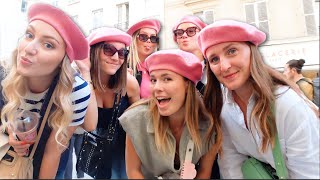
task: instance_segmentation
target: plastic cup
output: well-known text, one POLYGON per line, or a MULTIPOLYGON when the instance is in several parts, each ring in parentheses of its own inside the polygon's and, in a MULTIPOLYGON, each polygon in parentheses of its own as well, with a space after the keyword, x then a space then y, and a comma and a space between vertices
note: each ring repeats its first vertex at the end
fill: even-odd
POLYGON ((30 111, 22 110, 20 111, 18 111, 12 123, 11 122, 13 131, 16 135, 20 141, 24 141, 25 143, 32 144, 35 142, 37 135, 37 129, 39 121, 39 119, 38 114, 30 111))

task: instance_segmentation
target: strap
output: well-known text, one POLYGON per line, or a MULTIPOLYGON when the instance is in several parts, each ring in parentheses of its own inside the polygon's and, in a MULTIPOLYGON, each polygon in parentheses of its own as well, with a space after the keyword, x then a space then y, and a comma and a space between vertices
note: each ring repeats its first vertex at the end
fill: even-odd
POLYGON ((120 115, 119 111, 120 111, 121 102, 122 98, 122 91, 116 93, 114 101, 112 117, 108 125, 108 133, 107 140, 109 144, 111 144, 115 138, 114 134, 116 133, 118 124, 119 124, 118 119, 118 118, 120 115))
MULTIPOLYGON (((288 179, 288 175, 287 170, 285 163, 284 158, 281 151, 278 135, 278 133, 276 133, 275 138, 275 144, 273 150, 272 149, 274 161, 277 175, 278 175, 279 179, 288 179)), ((272 105, 271 110, 272 114, 274 114, 275 116, 274 109, 274 105, 272 105)))
POLYGON ((53 102, 53 98, 50 98, 50 100, 44 116, 42 121, 41 126, 38 133, 37 138, 34 145, 32 149, 32 151, 29 157, 29 159, 32 159, 38 144, 40 139, 45 125, 49 115, 53 102))
POLYGON ((189 138, 189 141, 187 145, 185 160, 185 162, 192 162, 192 159, 194 147, 194 143, 191 138, 190 140, 189 138))
POLYGON ((37 146, 40 140, 43 130, 43 129, 45 125, 49 114, 53 103, 53 100, 52 95, 54 91, 58 81, 59 74, 57 74, 53 80, 45 97, 45 99, 42 105, 40 112, 40 117, 42 118, 42 122, 39 130, 37 134, 37 137, 35 143, 32 148, 32 150, 29 156, 29 159, 32 159, 35 152, 37 148, 37 146))

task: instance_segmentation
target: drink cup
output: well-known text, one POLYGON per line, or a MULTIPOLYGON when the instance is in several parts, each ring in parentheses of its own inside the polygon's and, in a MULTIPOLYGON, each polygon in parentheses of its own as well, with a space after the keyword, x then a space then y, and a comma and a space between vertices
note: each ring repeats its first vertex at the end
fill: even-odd
POLYGON ((18 111, 14 119, 11 124, 13 131, 16 135, 19 140, 29 144, 33 144, 35 142, 37 135, 37 126, 38 128, 39 119, 38 114, 30 111, 25 110, 21 110, 19 111, 18 111))

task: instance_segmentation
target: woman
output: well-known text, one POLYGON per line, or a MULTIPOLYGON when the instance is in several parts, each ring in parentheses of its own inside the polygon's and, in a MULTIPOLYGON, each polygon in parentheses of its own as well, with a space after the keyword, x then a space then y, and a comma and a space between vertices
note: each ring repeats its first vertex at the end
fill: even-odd
POLYGON ((104 175, 96 178, 110 178, 110 170, 111 172, 111 179, 122 179, 127 178, 125 168, 125 134, 117 119, 124 111, 130 105, 140 99, 139 89, 139 85, 136 79, 131 75, 127 73, 127 46, 129 46, 131 42, 131 36, 119 29, 103 27, 92 32, 87 39, 90 46, 90 62, 78 62, 77 64, 82 74, 88 75, 89 82, 93 84, 95 91, 98 108, 98 122, 97 129, 94 131, 106 132, 110 124, 114 127, 116 131, 113 144, 111 145, 111 154, 104 154, 104 161, 109 161, 103 166, 104 175), (116 124, 111 124, 114 120, 116 124), (105 165, 110 163, 110 165, 105 165))
POLYGON ((141 98, 146 98, 150 97, 150 78, 147 72, 145 65, 145 59, 154 52, 156 51, 159 46, 159 39, 158 35, 160 30, 160 21, 153 19, 143 20, 138 22, 130 27, 127 33, 132 36, 132 41, 129 48, 129 57, 128 55, 129 68, 133 71, 133 75, 137 78, 140 86, 140 94, 141 98))
MULTIPOLYGON (((34 112, 38 114, 47 107, 42 107, 48 91, 53 83, 57 82, 52 95, 54 106, 46 124, 34 156, 33 164, 34 168, 33 178, 37 179, 40 178, 50 179, 55 178, 60 158, 62 152, 68 145, 69 140, 76 128, 83 123, 86 112, 91 110, 91 106, 87 107, 90 100, 90 89, 88 83, 81 78, 71 67, 71 61, 76 60, 86 59, 88 51, 88 45, 85 37, 78 26, 71 20, 73 19, 59 9, 48 4, 36 3, 31 6, 28 12, 28 26, 23 37, 19 40, 19 44, 13 55, 11 71, 2 82, 3 89, 3 93, 6 103, 2 110, 1 116, 2 124, 7 126, 13 119, 14 115, 18 109, 27 110, 34 112)), ((10 129, 6 129, 9 131, 9 143, 18 155, 23 156, 29 154, 28 148, 32 149, 33 145, 27 144, 23 141, 16 141, 10 129)), ((90 118, 89 125, 84 127, 89 130, 95 126, 96 115, 94 113, 86 115, 90 118)))
POLYGON ((304 77, 301 73, 301 71, 305 62, 305 59, 295 60, 294 59, 289 61, 285 65, 283 74, 291 81, 296 83, 305 95, 306 97, 312 101, 313 101, 313 84, 311 79, 304 77))
POLYGON ((146 66, 151 78, 151 90, 152 94, 151 98, 135 105, 121 116, 119 120, 127 134, 126 145, 126 167, 128 178, 141 179, 145 178, 149 179, 160 176, 164 178, 173 178, 178 179, 181 171, 188 172, 194 172, 194 166, 189 170, 183 168, 183 163, 186 159, 186 152, 188 140, 192 140, 194 144, 193 156, 190 160, 193 164, 200 164, 193 176, 186 177, 190 179, 195 177, 201 179, 209 179, 214 158, 221 144, 221 131, 218 125, 206 111, 201 99, 195 88, 195 84, 200 80, 202 73, 202 66, 196 56, 190 53, 179 50, 163 50, 153 54, 146 59, 146 66))
POLYGON ((258 45, 265 41, 266 35, 255 27, 245 23, 231 20, 220 20, 208 26, 201 31, 198 40, 199 45, 203 54, 207 58, 211 71, 208 71, 208 82, 204 98, 207 109, 214 115, 219 116, 222 122, 223 135, 223 155, 219 160, 219 166, 222 177, 228 179, 235 178, 239 179, 244 177, 241 171, 241 164, 250 156, 269 164, 275 169, 272 152, 272 148, 274 145, 276 134, 278 135, 282 152, 285 159, 285 164, 288 171, 289 178, 296 178, 301 179, 310 178, 319 179, 319 120, 315 113, 319 111, 307 98, 303 99, 303 94, 282 75, 266 65, 263 60, 258 50, 258 45), (223 84, 222 90, 220 84, 223 84))

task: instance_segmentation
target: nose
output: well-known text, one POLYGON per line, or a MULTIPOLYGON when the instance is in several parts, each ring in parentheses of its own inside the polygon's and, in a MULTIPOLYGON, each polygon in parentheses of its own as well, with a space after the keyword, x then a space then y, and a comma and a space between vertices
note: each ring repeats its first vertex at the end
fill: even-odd
POLYGON ((220 57, 220 70, 223 72, 227 71, 231 66, 230 61, 227 59, 221 59, 220 57))
POLYGON ((39 43, 35 40, 32 41, 27 43, 24 49, 26 53, 31 54, 33 55, 37 53, 38 44, 39 43))
POLYGON ((161 82, 157 81, 158 82, 155 82, 151 88, 154 90, 152 91, 162 91, 163 88, 161 82))
POLYGON ((116 53, 112 55, 111 58, 111 59, 115 61, 119 60, 118 52, 114 52, 116 53))

